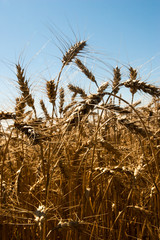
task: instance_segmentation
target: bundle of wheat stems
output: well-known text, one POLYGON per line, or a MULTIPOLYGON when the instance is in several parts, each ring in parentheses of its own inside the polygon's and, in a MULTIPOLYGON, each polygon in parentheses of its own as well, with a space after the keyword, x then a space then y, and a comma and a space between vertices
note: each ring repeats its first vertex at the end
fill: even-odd
POLYGON ((81 57, 84 53, 88 41, 84 40, 75 43, 65 52, 62 58, 62 65, 57 78, 46 81, 46 95, 49 99, 40 100, 41 118, 37 117, 40 107, 36 105, 23 68, 20 63, 16 64, 17 80, 21 95, 16 99, 15 112, 0 112, 0 121, 8 120, 9 130, 5 131, 1 125, 0 136, 1 140, 0 147, 1 194, 0 221, 0 240, 35 239, 93 240, 107 239, 111 240, 140 239, 155 240, 160 239, 160 111, 159 103, 160 88, 137 79, 137 70, 131 67, 129 69, 129 80, 122 80, 121 67, 116 66, 113 70, 113 80, 111 84, 107 81, 99 84, 97 78, 82 62, 81 57), (70 97, 70 103, 66 97, 66 90, 63 86, 59 86, 63 69, 72 64, 76 65, 84 78, 97 86, 97 92, 89 93, 82 88, 71 83, 68 86, 70 97), (133 97, 138 90, 151 95, 153 99, 152 103, 146 107, 138 107, 141 102, 133 102, 133 97), (119 94, 121 87, 131 88, 132 100, 131 104, 119 94), (51 105, 52 113, 45 105, 46 100, 51 105), (109 101, 114 98, 114 102, 109 101))

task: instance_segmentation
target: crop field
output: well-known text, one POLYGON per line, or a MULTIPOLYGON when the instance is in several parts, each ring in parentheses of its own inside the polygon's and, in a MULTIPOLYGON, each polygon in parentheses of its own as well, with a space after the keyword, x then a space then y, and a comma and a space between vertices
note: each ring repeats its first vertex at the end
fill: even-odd
POLYGON ((30 83, 26 76, 26 69, 20 61, 15 64, 15 71, 20 95, 16 98, 13 112, 0 111, 0 121, 8 123, 7 130, 0 124, 0 239, 5 240, 59 240, 123 240, 127 239, 134 240, 155 240, 160 239, 160 88, 149 83, 139 78, 137 69, 131 66, 127 66, 128 79, 123 79, 123 67, 119 64, 114 66, 112 70, 113 77, 111 81, 105 81, 100 85, 95 76, 83 60, 82 55, 87 54, 87 40, 74 42, 63 54, 61 61, 61 68, 56 78, 45 80, 46 100, 39 99, 39 107, 35 102, 34 97, 36 93, 32 94, 30 83), (80 86, 70 83, 64 88, 61 79, 64 70, 72 64, 77 70, 97 91, 88 93, 80 86), (139 102, 134 101, 134 97, 139 92, 149 96, 151 100, 145 107, 139 102), (122 87, 130 90, 130 101, 126 100, 125 96, 118 94, 122 87), (50 107, 46 108, 46 102, 50 107), (39 110, 42 117, 39 117, 39 110))

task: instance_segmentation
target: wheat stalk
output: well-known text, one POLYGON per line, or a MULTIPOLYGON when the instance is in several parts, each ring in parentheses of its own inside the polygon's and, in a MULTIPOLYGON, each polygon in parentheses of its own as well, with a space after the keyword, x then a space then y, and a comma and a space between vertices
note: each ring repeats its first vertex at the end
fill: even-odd
POLYGON ((84 41, 80 41, 75 43, 75 44, 70 47, 68 51, 66 51, 65 55, 63 57, 62 61, 63 65, 68 65, 71 61, 72 63, 72 61, 86 46, 87 45, 85 39, 84 41))
POLYGON ((14 119, 16 119, 16 114, 11 112, 5 112, 1 111, 0 114, 0 120, 14 119))
POLYGON ((121 114, 129 114, 132 112, 126 109, 127 108, 122 108, 116 105, 112 104, 103 104, 99 107, 103 106, 102 107, 109 110, 113 110, 121 114))
POLYGON ((49 99, 50 103, 52 103, 53 108, 52 109, 52 118, 53 118, 55 106, 55 104, 57 92, 55 84, 55 80, 51 80, 46 82, 47 95, 49 99))
POLYGON ((32 108, 35 114, 36 117, 36 110, 34 104, 34 100, 31 94, 30 95, 30 90, 28 86, 28 82, 29 81, 25 80, 24 69, 22 68, 21 67, 19 63, 17 65, 16 63, 17 75, 18 83, 23 96, 25 101, 26 101, 27 105, 32 108))
POLYGON ((68 130, 72 129, 73 126, 77 126, 78 125, 78 121, 79 123, 85 115, 90 114, 88 113, 96 107, 94 106, 96 106, 101 102, 102 98, 105 95, 103 94, 91 94, 91 95, 87 97, 85 101, 84 100, 83 104, 79 106, 79 105, 75 108, 73 112, 70 116, 69 119, 66 120, 67 127, 67 131, 68 130))
MULTIPOLYGON (((130 122, 128 119, 124 118, 120 118, 122 119, 118 119, 118 122, 122 125, 123 125, 133 133, 135 134, 139 134, 144 137, 147 137, 146 132, 142 127, 138 126, 133 122, 130 122)), ((148 133, 151 137, 152 134, 148 129, 148 133)))
POLYGON ((131 79, 127 80, 127 81, 123 83, 125 87, 130 88, 132 92, 132 94, 136 92, 138 90, 142 91, 149 94, 154 97, 160 97, 160 88, 153 86, 155 85, 148 84, 142 81, 138 80, 132 80, 131 79))
POLYGON ((81 51, 82 53, 82 51, 85 47, 87 44, 85 40, 77 42, 73 45, 71 45, 71 47, 66 52, 63 56, 62 62, 63 64, 60 71, 58 76, 57 81, 55 92, 57 93, 59 83, 62 72, 65 66, 69 64, 81 51))
POLYGON ((119 69, 117 65, 116 68, 113 69, 113 73, 114 75, 113 79, 113 83, 112 87, 114 95, 115 94, 117 94, 120 88, 119 86, 121 79, 120 67, 119 69))
POLYGON ((98 93, 102 93, 106 90, 109 85, 109 83, 108 82, 104 82, 97 90, 98 93))
POLYGON ((40 104, 46 118, 46 120, 50 119, 50 117, 46 107, 43 100, 40 100, 40 104))
POLYGON ((81 62, 81 59, 80 61, 77 57, 75 61, 75 62, 80 69, 87 77, 89 79, 96 84, 96 85, 98 89, 98 85, 95 79, 95 76, 91 73, 93 72, 90 72, 86 66, 81 62))
POLYGON ((72 107, 77 103, 77 101, 73 101, 70 103, 64 108, 63 113, 65 113, 72 107))
POLYGON ((16 107, 15 108, 16 116, 17 120, 19 117, 19 119, 23 119, 24 117, 24 113, 26 104, 23 97, 19 98, 16 98, 16 107))
POLYGON ((84 100, 87 96, 87 95, 83 89, 77 86, 71 85, 73 84, 68 84, 68 87, 70 91, 74 92, 75 96, 74 94, 74 98, 77 94, 81 94, 80 95, 84 100))
POLYGON ((63 113, 64 99, 64 88, 61 87, 59 91, 60 96, 60 100, 59 113, 62 114, 63 113))

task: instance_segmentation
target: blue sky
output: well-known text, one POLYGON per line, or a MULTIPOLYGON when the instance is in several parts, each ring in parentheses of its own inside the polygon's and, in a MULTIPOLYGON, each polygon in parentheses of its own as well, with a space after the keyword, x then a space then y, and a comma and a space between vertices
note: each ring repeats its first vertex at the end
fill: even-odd
MULTIPOLYGON (((159 86, 160 80, 159 76, 160 70, 160 0, 78 0, 20 0, 0 0, 0 76, 0 83, 1 87, 0 92, 0 105, 3 110, 9 110, 14 106, 15 96, 18 96, 18 92, 16 82, 15 68, 14 64, 20 59, 27 68, 27 74, 34 91, 39 93, 41 99, 44 95, 44 79, 50 78, 57 74, 60 68, 60 59, 62 55, 58 47, 62 49, 62 45, 56 38, 58 32, 60 33, 59 29, 75 43, 74 33, 80 39, 87 38, 91 55, 96 52, 95 57, 90 65, 94 72, 100 85, 104 81, 111 78, 111 68, 122 64, 126 66, 130 65, 139 68, 141 78, 159 86), (106 66, 98 61, 96 61, 96 57, 106 62, 106 66)), ((90 83, 81 82, 79 86, 88 88, 90 83)), ((71 81, 69 73, 65 77, 71 81)), ((72 68, 72 78, 74 79, 74 72, 72 68)), ((84 61, 88 63, 89 59, 84 61)))

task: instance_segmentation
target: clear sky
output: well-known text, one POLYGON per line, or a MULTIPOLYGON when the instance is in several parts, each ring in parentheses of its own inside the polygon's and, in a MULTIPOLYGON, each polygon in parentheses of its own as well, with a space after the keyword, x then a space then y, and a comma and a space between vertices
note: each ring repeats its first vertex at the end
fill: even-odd
MULTIPOLYGON (((62 44, 56 39, 59 29, 75 43, 74 32, 79 40, 87 37, 90 48, 90 52, 94 51, 98 53, 97 57, 106 61, 106 65, 101 65, 102 69, 106 67, 106 71, 98 70, 99 62, 93 60, 91 68, 97 72, 97 79, 100 83, 111 77, 111 74, 107 75, 111 70, 111 66, 115 67, 118 62, 125 64, 126 66, 133 65, 133 67, 139 67, 141 78, 160 86, 160 29, 160 0, 77 0, 0 0, 0 91, 0 105, 4 111, 14 106, 14 100, 18 93, 16 86, 15 64, 20 57, 24 65, 28 65, 27 73, 33 84, 33 91, 39 91, 43 95, 42 79, 53 76, 59 71, 60 65, 60 59, 62 55, 58 47, 63 49, 62 44), (47 75, 43 73, 48 69, 47 75), (115 61, 110 60, 113 57, 115 61)), ((84 83, 79 86, 86 86, 84 83)))

